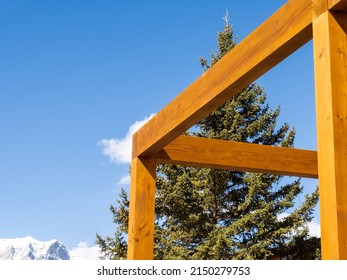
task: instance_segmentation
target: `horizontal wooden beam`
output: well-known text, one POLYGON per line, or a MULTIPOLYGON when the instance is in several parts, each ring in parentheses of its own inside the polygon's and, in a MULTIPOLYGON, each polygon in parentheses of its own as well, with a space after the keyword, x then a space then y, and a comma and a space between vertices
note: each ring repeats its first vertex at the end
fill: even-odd
POLYGON ((318 178, 317 155, 316 151, 312 151, 290 148, 253 144, 230 141, 202 138, 184 136, 180 136, 157 153, 151 157, 159 163, 180 165, 184 165, 239 171, 243 171, 273 174, 288 175, 301 177, 314 178, 318 178))
POLYGON ((199 121, 210 114, 213 110, 238 93, 266 72, 302 46, 312 38, 312 29, 313 9, 312 0, 301 0, 297 1, 289 1, 211 68, 186 89, 164 108, 137 132, 136 154, 132 156, 149 156, 157 152, 199 121))

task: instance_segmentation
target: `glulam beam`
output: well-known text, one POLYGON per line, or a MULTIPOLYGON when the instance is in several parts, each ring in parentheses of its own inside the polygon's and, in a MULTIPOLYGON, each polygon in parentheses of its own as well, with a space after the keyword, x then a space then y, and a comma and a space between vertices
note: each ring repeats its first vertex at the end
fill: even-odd
POLYGON ((154 232, 155 171, 157 163, 184 164, 217 168, 291 175, 314 178, 319 177, 322 243, 322 254, 324 259, 347 259, 347 136, 347 38, 346 34, 347 18, 347 0, 290 0, 210 69, 188 87, 138 131, 133 138, 133 153, 131 171, 130 206, 128 241, 128 259, 153 259, 154 232), (314 37, 314 49, 318 152, 257 145, 253 146, 243 143, 218 143, 201 139, 189 139, 181 136, 184 132, 269 70, 314 37), (318 155, 318 175, 317 172, 317 153, 318 155))
POLYGON ((148 260, 153 259, 154 235, 155 196, 156 164, 152 159, 144 158, 133 158, 131 166, 131 175, 129 215, 128 236, 128 247, 127 258, 130 260, 148 260))
POLYGON ((317 153, 313 151, 282 147, 254 144, 204 138, 184 136, 180 136, 169 144, 156 154, 151 157, 159 163, 191 166, 238 171, 243 171, 294 176, 312 178, 318 178, 317 153))
POLYGON ((313 24, 314 38, 314 53, 315 75, 316 99, 316 119, 317 127, 318 159, 320 202, 320 212, 322 255, 323 259, 347 259, 347 141, 347 33, 347 14, 343 12, 333 12, 327 11, 315 20, 313 24))

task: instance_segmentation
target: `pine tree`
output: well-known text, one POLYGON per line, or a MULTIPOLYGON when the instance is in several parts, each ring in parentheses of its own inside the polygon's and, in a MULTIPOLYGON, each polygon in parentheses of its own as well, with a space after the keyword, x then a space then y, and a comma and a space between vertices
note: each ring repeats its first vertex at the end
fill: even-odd
MULTIPOLYGON (((303 190, 299 179, 293 179, 288 183, 283 183, 283 176, 264 174, 218 170, 181 166, 161 165, 157 167, 155 237, 155 259, 270 259, 275 257, 290 259, 310 259, 319 258, 320 250, 319 239, 308 235, 307 223, 312 220, 313 210, 318 200, 318 192, 317 188, 311 195, 306 195, 302 204, 295 208, 296 200, 303 190)), ((286 147, 292 147, 294 143, 295 131, 286 123, 278 127, 277 120, 281 108, 272 110, 266 102, 266 94, 263 88, 253 83, 197 124, 193 131, 186 133, 193 136, 286 147)), ((122 190, 118 208, 111 207, 115 222, 118 226, 114 238, 97 236, 97 243, 101 248, 105 258, 120 259, 126 257, 126 243, 124 239, 127 230, 129 201, 126 192, 122 190)), ((237 44, 227 18, 224 31, 217 34, 218 51, 211 54, 211 63, 200 57, 200 62, 205 71, 210 68, 237 44)))
POLYGON ((103 238, 98 234, 96 234, 96 243, 99 247, 101 255, 101 259, 116 259, 120 260, 122 259, 126 259, 127 251, 127 243, 125 240, 125 234, 128 229, 129 203, 128 196, 127 192, 121 188, 120 197, 117 201, 118 208, 116 208, 112 205, 110 206, 110 210, 113 216, 113 221, 117 226, 113 238, 107 236, 103 238))

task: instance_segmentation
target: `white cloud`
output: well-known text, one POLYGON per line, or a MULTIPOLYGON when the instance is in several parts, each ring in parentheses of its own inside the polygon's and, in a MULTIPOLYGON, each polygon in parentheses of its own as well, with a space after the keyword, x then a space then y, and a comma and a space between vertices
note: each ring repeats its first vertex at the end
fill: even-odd
POLYGON ((149 116, 144 118, 143 120, 137 121, 129 127, 129 129, 125 137, 120 139, 119 138, 103 139, 98 142, 99 145, 103 147, 102 151, 104 155, 108 156, 112 162, 122 164, 129 164, 131 160, 132 144, 132 135, 149 120, 156 114, 152 114, 149 116))
POLYGON ((282 213, 280 213, 277 217, 278 220, 281 221, 286 218, 291 214, 284 212, 282 213))
POLYGON ((129 185, 130 183, 130 177, 131 176, 127 175, 125 176, 124 176, 119 180, 118 185, 123 186, 129 185))
POLYGON ((96 246, 89 247, 87 243, 85 242, 79 242, 78 245, 71 250, 69 251, 71 260, 99 260, 100 253, 99 252, 99 248, 100 247, 96 246))
POLYGON ((309 233, 312 236, 320 237, 321 236, 320 225, 321 224, 314 222, 316 221, 312 221, 308 223, 309 233))
MULTIPOLYGON (((321 236, 320 227, 320 223, 314 222, 316 221, 312 221, 307 224, 308 225, 309 233, 310 236, 320 237, 321 236)), ((279 214, 277 218, 278 218, 279 222, 280 221, 286 218, 291 214, 285 212, 283 213, 279 214)))

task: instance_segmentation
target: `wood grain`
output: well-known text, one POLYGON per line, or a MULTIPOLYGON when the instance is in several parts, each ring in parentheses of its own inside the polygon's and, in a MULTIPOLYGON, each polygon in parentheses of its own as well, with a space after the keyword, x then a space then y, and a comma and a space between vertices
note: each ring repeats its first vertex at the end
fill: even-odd
POLYGON ((322 257, 325 259, 347 259, 347 145, 347 37, 346 33, 347 29, 347 13, 326 12, 314 21, 314 51, 315 71, 316 105, 319 180, 320 194, 320 212, 322 247, 322 257))
POLYGON ((128 239, 128 247, 127 258, 130 260, 138 260, 153 259, 154 235, 154 222, 155 200, 155 189, 156 165, 153 160, 145 158, 136 158, 132 159, 131 172, 130 201, 128 239))
POLYGON ((302 150, 298 149, 245 143, 230 141, 184 136, 180 136, 156 154, 151 157, 159 163, 203 167, 215 169, 221 169, 237 171, 246 171, 260 173, 277 174, 294 176, 312 178, 318 178, 317 155, 315 151, 302 150))
POLYGON ((328 10, 328 0, 312 0, 313 10, 313 20, 318 17, 322 14, 328 10))
POLYGON ((128 259, 153 259, 154 228, 155 172, 156 162, 202 166, 217 168, 286 174, 307 177, 317 177, 317 153, 310 151, 237 143, 213 142, 217 140, 195 139, 179 136, 218 107, 225 102, 314 37, 314 48, 318 152, 318 168, 320 191, 322 246, 323 259, 347 259, 347 106, 347 0, 290 0, 222 59, 187 88, 137 132, 133 138, 133 154, 131 174, 130 207, 128 242, 128 259))

